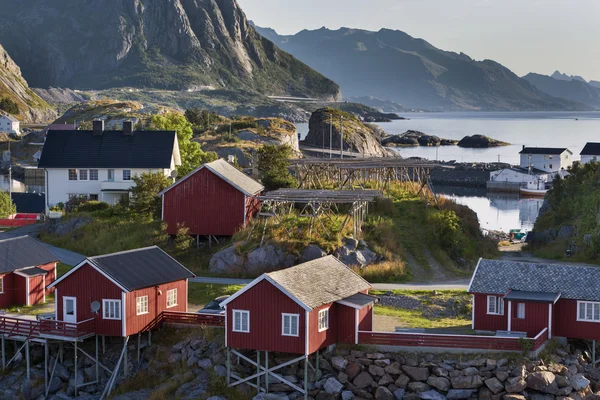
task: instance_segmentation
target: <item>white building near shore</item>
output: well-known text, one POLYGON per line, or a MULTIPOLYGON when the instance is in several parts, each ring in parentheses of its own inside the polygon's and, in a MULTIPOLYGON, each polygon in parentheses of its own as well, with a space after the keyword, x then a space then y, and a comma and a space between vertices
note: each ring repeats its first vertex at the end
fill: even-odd
POLYGON ((4 132, 15 135, 20 136, 21 132, 20 131, 20 121, 12 115, 0 112, 0 132, 4 132))
POLYGON ((600 162, 600 143, 588 142, 580 154, 581 160, 581 164, 586 164, 593 161, 600 162))
POLYGON ((535 169, 556 174, 567 170, 573 163, 573 154, 568 148, 551 148, 529 147, 524 146, 520 154, 520 167, 528 170, 531 169, 535 169))

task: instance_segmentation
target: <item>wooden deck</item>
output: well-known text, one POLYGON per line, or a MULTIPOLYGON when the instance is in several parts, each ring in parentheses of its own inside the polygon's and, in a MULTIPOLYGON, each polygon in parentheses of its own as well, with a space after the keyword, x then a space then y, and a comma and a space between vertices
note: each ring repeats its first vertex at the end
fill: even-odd
POLYGON ((46 339, 53 339, 69 341, 79 341, 95 335, 95 320, 91 319, 77 323, 70 323, 62 321, 48 320, 35 320, 2 316, 0 318, 0 334, 9 339, 42 341, 46 339))

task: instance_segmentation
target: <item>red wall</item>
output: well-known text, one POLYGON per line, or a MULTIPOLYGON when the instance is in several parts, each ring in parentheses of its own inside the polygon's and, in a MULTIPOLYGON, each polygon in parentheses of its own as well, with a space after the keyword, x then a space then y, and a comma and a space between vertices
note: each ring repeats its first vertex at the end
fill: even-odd
POLYGON ((227 305, 227 343, 230 348, 291 353, 295 354, 305 354, 305 328, 306 318, 304 309, 282 292, 267 281, 263 280, 227 305), (232 332, 232 325, 233 321, 232 310, 250 310, 250 333, 232 332), (282 336, 282 313, 299 314, 299 337, 282 336))
POLYGON ((186 312, 187 290, 186 280, 182 280, 176 282, 160 285, 156 288, 154 287, 137 290, 126 294, 126 335, 133 335, 145 330, 146 327, 153 322, 158 315, 164 310, 182 312, 186 312), (137 297, 148 295, 148 314, 137 315, 137 297), (166 309, 167 290, 177 288, 177 306, 166 309))
POLYGON ((373 327, 373 306, 372 304, 360 310, 359 311, 359 331, 372 331, 373 327))
POLYGON ((356 309, 346 306, 338 304, 337 311, 338 338, 338 342, 343 343, 347 343, 354 344, 356 339, 355 335, 356 323, 356 309))
POLYGON ((44 275, 34 276, 29 278, 29 304, 32 305, 44 302, 44 293, 45 289, 44 280, 44 275))
POLYGON ((12 300, 14 305, 25 305, 27 300, 27 278, 12 273, 13 278, 13 282, 12 286, 13 296, 12 300))
POLYGON ((260 201, 258 198, 254 197, 247 197, 246 200, 247 207, 246 216, 246 224, 248 224, 256 215, 260 210, 260 201))
POLYGON ((309 355, 323 348, 336 343, 338 338, 338 334, 337 315, 340 308, 345 307, 338 304, 334 303, 328 305, 324 305, 311 311, 309 314, 309 355), (329 306, 329 329, 321 332, 318 331, 318 315, 319 311, 328 308, 329 306))
POLYGON ((507 322, 507 316, 508 312, 507 307, 507 302, 505 302, 505 315, 487 315, 487 295, 483 294, 474 294, 475 320, 475 330, 495 331, 500 330, 506 331, 508 329, 507 322))
MULTIPOLYGON (((56 263, 48 263, 50 264, 41 265, 38 267, 45 270, 49 272, 47 273, 45 277, 45 282, 46 286, 47 286, 54 282, 56 279, 55 272, 56 274, 56 263)), ((48 295, 52 293, 54 293, 54 288, 53 288, 46 290, 46 295, 48 295)))
POLYGON ((184 226, 188 228, 190 234, 197 235, 232 236, 244 223, 245 198, 244 194, 211 172, 207 168, 203 168, 164 194, 163 220, 168 224, 167 230, 169 234, 177 234, 178 226, 184 226))
POLYGON ((0 275, 3 279, 4 289, 4 293, 0 294, 0 308, 7 308, 15 304, 15 300, 14 279, 15 275, 11 273, 7 273, 9 274, 0 275))
POLYGON ((96 319, 96 332, 101 335, 114 336, 122 336, 122 320, 106 320, 102 318, 103 312, 103 308, 96 314, 93 313, 90 306, 93 301, 98 301, 102 305, 102 299, 122 300, 122 290, 103 275, 93 268, 88 265, 84 265, 55 286, 58 293, 56 300, 58 307, 57 320, 63 320, 63 296, 77 297, 77 321, 81 322, 92 318, 96 319))
POLYGON ((554 305, 553 314, 552 335, 577 339, 600 340, 600 323, 594 322, 581 322, 577 321, 577 300, 563 299, 559 299, 557 303, 554 305))
MULTIPOLYGON (((525 303, 525 319, 517 319, 517 306, 518 302, 513 301, 511 305, 512 309, 512 314, 511 331, 527 332, 528 337, 534 337, 542 331, 543 329, 548 327, 549 307, 548 303, 537 303, 535 302, 525 303)), ((505 307, 508 307, 508 302, 505 302, 505 307)), ((508 308, 506 308, 505 313, 508 313, 508 308)))

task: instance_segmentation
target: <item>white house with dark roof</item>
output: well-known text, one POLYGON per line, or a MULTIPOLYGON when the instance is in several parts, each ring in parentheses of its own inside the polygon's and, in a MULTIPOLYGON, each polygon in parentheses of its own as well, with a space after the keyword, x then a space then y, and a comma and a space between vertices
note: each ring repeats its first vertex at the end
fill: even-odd
POLYGON ((573 163, 573 154, 568 148, 554 148, 526 147, 525 145, 520 153, 520 167, 527 170, 531 169, 535 169, 547 172, 548 173, 556 173, 567 170, 573 163))
POLYGON ((123 131, 105 131, 103 121, 94 121, 94 129, 86 131, 80 130, 49 130, 37 168, 45 169, 46 183, 46 211, 59 203, 65 203, 73 197, 82 197, 114 204, 124 195, 128 195, 134 183, 132 178, 143 173, 162 173, 167 177, 181 164, 181 160, 176 132, 172 131, 133 131, 133 123, 125 123, 123 131))
POLYGON ((581 164, 586 164, 593 161, 600 162, 600 143, 588 142, 581 152, 580 154, 581 160, 581 164))
POLYGON ((15 117, 9 114, 0 112, 0 132, 5 132, 11 134, 21 136, 20 125, 20 121, 15 117))
POLYGON ((476 331, 509 332, 514 335, 522 335, 532 338, 546 331, 548 338, 557 337, 591 340, 600 340, 600 268, 575 264, 567 265, 513 262, 509 261, 480 259, 472 278, 468 291, 473 297, 472 325, 476 331))

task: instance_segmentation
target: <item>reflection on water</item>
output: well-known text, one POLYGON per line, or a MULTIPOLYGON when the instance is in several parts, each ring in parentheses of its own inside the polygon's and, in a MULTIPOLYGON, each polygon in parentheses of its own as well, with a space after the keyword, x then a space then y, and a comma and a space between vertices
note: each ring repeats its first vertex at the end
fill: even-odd
MULTIPOLYGON (((12 181, 12 192, 17 193, 41 193, 45 192, 43 182, 34 179, 21 181, 14 179, 12 181)), ((0 175, 0 190, 5 191, 9 191, 11 188, 8 175, 0 175)))
POLYGON ((436 185, 434 188, 437 193, 454 201, 459 204, 467 206, 477 213, 482 230, 494 230, 507 232, 511 229, 522 229, 531 231, 539 215, 539 211, 543 204, 543 199, 521 198, 517 195, 513 195, 496 193, 488 193, 486 189, 461 188, 436 185))

